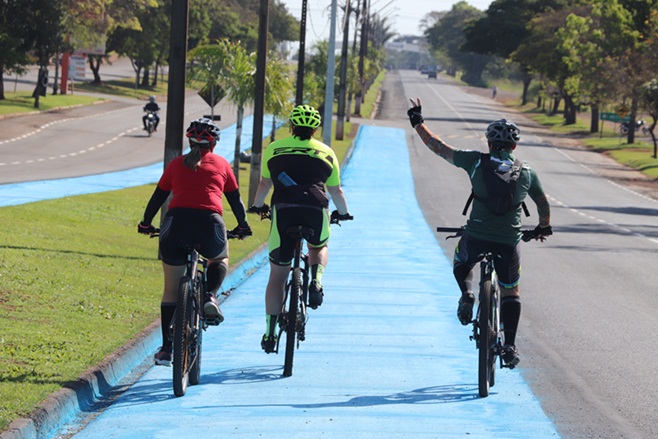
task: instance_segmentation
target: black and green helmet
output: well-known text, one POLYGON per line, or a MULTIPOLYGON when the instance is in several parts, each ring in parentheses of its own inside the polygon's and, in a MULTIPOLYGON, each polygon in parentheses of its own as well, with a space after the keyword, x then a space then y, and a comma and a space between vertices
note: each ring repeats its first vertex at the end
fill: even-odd
POLYGON ((321 118, 320 114, 314 107, 307 105, 300 105, 295 107, 292 111, 290 115, 290 121, 292 125, 299 127, 306 127, 316 129, 321 125, 321 118))

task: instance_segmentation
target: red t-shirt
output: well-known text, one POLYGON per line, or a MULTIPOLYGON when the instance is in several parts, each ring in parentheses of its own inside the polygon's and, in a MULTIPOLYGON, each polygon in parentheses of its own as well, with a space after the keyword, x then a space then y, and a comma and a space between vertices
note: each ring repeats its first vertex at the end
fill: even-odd
POLYGON ((157 184, 160 189, 173 192, 173 197, 168 208, 174 208, 178 207, 208 210, 223 214, 222 197, 224 192, 231 192, 238 189, 238 185, 231 167, 226 159, 209 151, 202 156, 201 162, 195 171, 185 166, 183 162, 183 156, 179 156, 170 162, 165 169, 161 178, 157 184))

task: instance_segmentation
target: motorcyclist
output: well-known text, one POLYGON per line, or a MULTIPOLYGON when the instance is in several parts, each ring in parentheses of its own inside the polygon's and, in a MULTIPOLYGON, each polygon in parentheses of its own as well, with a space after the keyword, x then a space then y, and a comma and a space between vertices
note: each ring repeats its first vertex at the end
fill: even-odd
POLYGON ((143 107, 143 111, 147 113, 143 117, 143 122, 144 130, 147 130, 147 121, 149 113, 153 115, 155 122, 154 127, 154 131, 157 131, 157 129, 160 119, 157 113, 160 109, 159 105, 155 101, 155 96, 151 95, 153 96, 149 96, 149 102, 143 107))

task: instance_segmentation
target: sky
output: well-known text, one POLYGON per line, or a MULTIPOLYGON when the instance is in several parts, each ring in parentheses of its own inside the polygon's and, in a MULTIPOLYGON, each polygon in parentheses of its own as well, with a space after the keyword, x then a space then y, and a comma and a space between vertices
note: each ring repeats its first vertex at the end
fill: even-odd
MULTIPOLYGON (((419 28, 420 20, 428 13, 432 11, 449 11, 458 0, 371 0, 371 13, 377 11, 391 23, 394 31, 402 35, 421 35, 419 28)), ((321 40, 328 40, 330 33, 330 20, 331 0, 307 0, 307 47, 321 40)), ((297 18, 301 19, 302 0, 281 0, 291 14, 297 18)), ((466 0, 469 4, 482 11, 486 10, 493 0, 466 0)), ((342 15, 338 6, 337 20, 339 23, 342 15)), ((340 26, 336 29, 336 38, 340 41, 339 32, 340 26)), ((339 6, 345 4, 345 0, 337 0, 339 6)))

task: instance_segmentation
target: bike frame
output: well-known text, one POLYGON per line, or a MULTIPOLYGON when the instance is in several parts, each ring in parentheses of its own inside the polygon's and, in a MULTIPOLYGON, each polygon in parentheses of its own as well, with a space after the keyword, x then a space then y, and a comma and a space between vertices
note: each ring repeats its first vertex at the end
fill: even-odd
POLYGON ((198 384, 200 380, 202 341, 203 330, 208 328, 202 313, 203 298, 207 283, 207 260, 199 255, 196 249, 191 246, 187 246, 188 252, 188 259, 185 274, 181 279, 179 286, 176 312, 170 327, 170 334, 173 334, 172 340, 173 350, 173 384, 175 396, 181 396, 185 394, 188 383, 192 385, 198 384))
POLYGON ((286 335, 286 346, 283 375, 287 377, 292 375, 293 360, 295 348, 299 348, 299 343, 305 340, 305 327, 307 316, 308 283, 309 279, 308 270, 308 257, 303 251, 304 241, 314 233, 312 229, 301 226, 292 226, 286 232, 296 238, 296 242, 292 264, 290 278, 286 286, 286 292, 283 303, 278 339, 280 343, 282 333, 285 329, 286 335))

